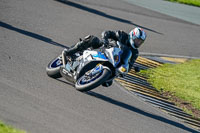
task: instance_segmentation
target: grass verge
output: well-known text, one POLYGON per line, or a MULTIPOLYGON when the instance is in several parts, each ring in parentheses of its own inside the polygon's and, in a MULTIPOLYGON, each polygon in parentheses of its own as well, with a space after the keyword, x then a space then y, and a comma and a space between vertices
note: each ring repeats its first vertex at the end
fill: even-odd
POLYGON ((0 121, 0 133, 25 133, 27 132, 17 129, 16 129, 10 126, 4 124, 4 123, 0 121))
POLYGON ((162 93, 168 97, 184 110, 189 113, 198 118, 200 118, 200 59, 194 59, 196 60, 191 60, 181 64, 164 64, 163 66, 152 69, 149 69, 141 71, 140 74, 144 75, 148 77, 148 82, 149 82, 157 89, 162 93))
POLYGON ((181 3, 194 6, 200 7, 200 0, 166 0, 168 1, 181 3))

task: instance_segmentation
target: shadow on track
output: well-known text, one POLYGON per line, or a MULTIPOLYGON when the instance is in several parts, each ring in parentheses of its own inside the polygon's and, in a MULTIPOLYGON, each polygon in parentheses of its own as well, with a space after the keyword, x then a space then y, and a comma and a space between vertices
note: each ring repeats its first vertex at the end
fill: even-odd
POLYGON ((139 109, 127 104, 116 100, 103 95, 92 91, 87 92, 85 93, 87 94, 94 97, 102 100, 115 105, 128 110, 132 111, 150 118, 160 121, 179 128, 185 130, 189 132, 196 133, 200 133, 196 131, 183 125, 183 124, 178 123, 171 120, 165 118, 161 116, 159 116, 152 114, 149 113, 139 109))
POLYGON ((71 86, 74 87, 76 86, 72 83, 61 79, 56 79, 56 80, 66 84, 71 86))
POLYGON ((68 48, 68 47, 62 44, 55 42, 51 39, 35 33, 20 29, 13 26, 0 21, 0 27, 1 27, 14 31, 27 36, 31 37, 35 39, 37 39, 50 44, 64 48, 68 48))
POLYGON ((91 13, 104 17, 110 19, 120 22, 133 25, 137 27, 140 27, 147 30, 158 34, 163 35, 163 33, 158 32, 154 30, 150 29, 146 27, 144 27, 140 25, 134 23, 128 20, 117 17, 110 15, 98 10, 85 6, 81 5, 77 3, 66 0, 54 0, 60 2, 67 5, 80 9, 88 12, 91 13))

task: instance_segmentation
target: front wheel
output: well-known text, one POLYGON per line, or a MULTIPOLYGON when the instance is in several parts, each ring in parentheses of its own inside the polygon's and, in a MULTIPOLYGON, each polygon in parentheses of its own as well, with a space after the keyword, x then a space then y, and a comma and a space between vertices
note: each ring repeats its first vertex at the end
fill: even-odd
POLYGON ((78 79, 75 85, 76 89, 82 92, 84 92, 94 89, 96 87, 97 87, 106 81, 111 75, 111 70, 108 68, 103 68, 101 72, 93 76, 92 77, 85 74, 78 79))

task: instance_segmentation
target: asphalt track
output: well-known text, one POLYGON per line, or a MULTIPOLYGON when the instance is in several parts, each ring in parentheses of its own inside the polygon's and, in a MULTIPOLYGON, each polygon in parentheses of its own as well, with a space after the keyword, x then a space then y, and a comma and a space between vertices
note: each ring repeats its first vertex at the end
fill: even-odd
POLYGON ((171 16, 196 24, 200 25, 200 17, 199 19, 200 13, 200 8, 195 6, 185 5, 187 4, 182 4, 174 2, 170 2, 166 0, 150 0, 152 1, 146 0, 139 0, 141 1, 135 0, 124 0, 126 1, 142 7, 155 11, 171 16))
POLYGON ((80 37, 82 38, 88 34, 92 34, 100 37, 101 32, 107 29, 114 30, 120 29, 128 32, 132 28, 139 25, 147 31, 148 37, 146 44, 141 49, 142 52, 199 57, 200 53, 199 38, 200 29, 198 25, 186 22, 182 20, 165 15, 118 0, 80 0, 61 2, 53 0, 1 0, 0 3, 0 98, 0 120, 32 133, 109 133, 167 133, 171 132, 176 133, 196 132, 195 130, 183 124, 179 121, 142 101, 136 97, 128 93, 116 83, 111 87, 108 88, 100 87, 89 93, 82 93, 75 90, 72 86, 61 79, 55 80, 46 76, 45 68, 49 61, 61 52, 64 47, 68 47, 77 42, 80 37))

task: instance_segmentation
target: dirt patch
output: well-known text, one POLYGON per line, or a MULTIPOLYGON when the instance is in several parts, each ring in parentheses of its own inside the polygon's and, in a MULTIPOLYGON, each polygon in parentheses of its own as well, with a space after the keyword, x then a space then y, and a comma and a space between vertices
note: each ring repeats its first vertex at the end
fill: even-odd
POLYGON ((193 107, 191 103, 185 101, 175 96, 174 93, 170 92, 161 92, 163 96, 168 98, 184 111, 187 110, 192 114, 194 118, 200 120, 200 110, 197 109, 193 107))

